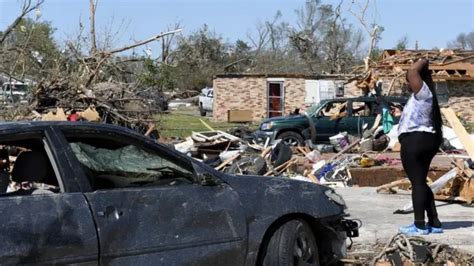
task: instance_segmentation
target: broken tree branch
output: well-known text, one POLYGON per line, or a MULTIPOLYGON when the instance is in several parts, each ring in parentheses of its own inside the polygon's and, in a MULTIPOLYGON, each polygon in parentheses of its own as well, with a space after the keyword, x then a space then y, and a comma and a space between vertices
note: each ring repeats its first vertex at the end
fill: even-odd
POLYGON ((178 33, 182 31, 182 29, 175 29, 177 30, 170 31, 163 33, 157 35, 153 37, 146 40, 141 41, 134 44, 130 45, 120 48, 105 52, 105 53, 109 54, 113 54, 118 53, 131 49, 144 45, 151 42, 159 39, 165 36, 178 33))
POLYGON ((90 28, 91 48, 91 54, 92 54, 96 53, 97 49, 96 37, 95 26, 95 18, 97 3, 98 0, 90 0, 90 18, 89 16, 90 22, 90 28))

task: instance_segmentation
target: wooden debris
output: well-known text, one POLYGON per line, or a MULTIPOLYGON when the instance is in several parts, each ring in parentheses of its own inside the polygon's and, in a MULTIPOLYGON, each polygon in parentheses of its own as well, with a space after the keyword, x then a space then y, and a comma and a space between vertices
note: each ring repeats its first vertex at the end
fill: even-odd
POLYGON ((227 165, 232 162, 240 156, 240 154, 237 154, 235 155, 221 163, 220 165, 215 168, 215 170, 220 170, 222 169, 227 165))
POLYGON ((264 176, 268 176, 274 174, 279 174, 283 172, 291 166, 295 164, 296 162, 296 160, 295 159, 291 159, 277 167, 272 170, 271 170, 264 174, 264 176))
POLYGON ((450 108, 441 108, 441 111, 444 116, 448 121, 453 129, 456 135, 466 151, 472 160, 474 161, 474 143, 471 139, 470 136, 459 120, 455 114, 455 112, 450 108))
POLYGON ((362 139, 358 139, 352 143, 351 144, 347 146, 342 150, 331 158, 330 159, 328 162, 329 163, 333 161, 343 154, 347 152, 357 145, 362 141, 362 139))
POLYGON ((399 180, 394 181, 384 185, 378 187, 376 190, 377 193, 384 192, 388 192, 394 194, 397 192, 393 189, 396 187, 405 186, 409 186, 411 185, 410 181, 406 178, 405 179, 399 180))

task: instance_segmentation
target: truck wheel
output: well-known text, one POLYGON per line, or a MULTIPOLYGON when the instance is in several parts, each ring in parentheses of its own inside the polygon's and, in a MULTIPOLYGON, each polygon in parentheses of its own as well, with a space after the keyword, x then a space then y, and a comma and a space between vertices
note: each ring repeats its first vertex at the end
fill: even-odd
POLYGON ((295 132, 291 131, 286 131, 288 132, 284 132, 279 135, 278 135, 277 139, 282 139, 283 142, 290 146, 300 146, 304 144, 304 140, 301 136, 301 135, 295 132))
POLYGON ((202 104, 199 109, 201 117, 202 116, 206 116, 206 111, 203 109, 202 104))
POLYGON ((320 265, 317 243, 313 232, 306 222, 299 220, 291 220, 283 225, 275 231, 267 245, 263 250, 263 265, 320 265))

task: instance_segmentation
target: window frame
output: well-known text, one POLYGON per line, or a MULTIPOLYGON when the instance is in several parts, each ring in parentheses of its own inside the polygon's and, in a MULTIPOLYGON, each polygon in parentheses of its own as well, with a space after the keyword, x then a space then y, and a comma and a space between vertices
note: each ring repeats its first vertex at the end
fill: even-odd
POLYGON ((280 113, 280 117, 284 115, 285 107, 285 90, 284 81, 282 80, 267 80, 267 118, 276 117, 278 116, 270 116, 270 113, 280 113), (270 96, 270 85, 272 84, 278 84, 280 87, 280 96, 270 96), (280 111, 275 111, 270 109, 271 101, 271 99, 278 99, 280 100, 280 104, 281 106, 280 111))
POLYGON ((42 196, 63 194, 69 192, 68 188, 72 187, 65 178, 67 171, 61 164, 58 160, 57 154, 55 152, 54 138, 51 134, 51 131, 48 129, 38 129, 40 130, 24 131, 10 131, 8 130, 1 134, 0 135, 1 139, 0 144, 5 145, 2 143, 14 142, 18 141, 19 142, 29 140, 35 140, 42 144, 45 153, 53 171, 59 187, 59 192, 51 194, 25 195, 13 195, 9 196, 3 192, 1 198, 6 197, 42 196))

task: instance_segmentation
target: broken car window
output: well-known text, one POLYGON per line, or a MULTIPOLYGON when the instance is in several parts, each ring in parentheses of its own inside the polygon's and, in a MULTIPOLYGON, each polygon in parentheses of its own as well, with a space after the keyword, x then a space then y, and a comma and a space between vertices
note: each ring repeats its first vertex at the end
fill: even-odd
POLYGON ((45 151, 41 140, 26 140, 22 146, 22 141, 15 142, 16 145, 0 145, 0 197, 11 196, 22 196, 40 194, 46 194, 59 193, 60 189, 59 184, 51 163, 45 151))
POLYGON ((371 103, 365 102, 353 102, 352 105, 352 115, 355 116, 362 116, 366 117, 371 116, 372 108, 371 103))
POLYGON ((105 189, 129 187, 146 186, 174 185, 184 183, 193 183, 193 172, 186 169, 160 156, 133 145, 128 145, 110 148, 96 147, 85 143, 77 142, 70 143, 74 154, 84 169, 94 189, 105 189))

